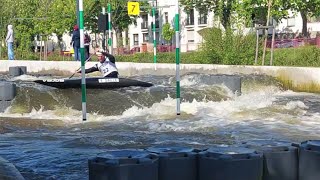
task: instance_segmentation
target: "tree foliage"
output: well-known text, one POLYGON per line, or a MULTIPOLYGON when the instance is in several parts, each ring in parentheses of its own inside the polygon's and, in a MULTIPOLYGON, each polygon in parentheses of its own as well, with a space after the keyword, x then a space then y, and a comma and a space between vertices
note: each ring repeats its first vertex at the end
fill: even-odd
POLYGON ((171 29, 171 25, 168 23, 167 23, 163 25, 162 28, 162 35, 164 39, 164 40, 169 41, 171 41, 173 37, 174 33, 175 35, 175 29, 174 31, 172 27, 171 29))
POLYGON ((308 36, 307 23, 307 18, 310 17, 315 17, 320 15, 320 0, 290 0, 289 3, 290 8, 300 13, 302 18, 303 22, 302 32, 304 36, 308 36))

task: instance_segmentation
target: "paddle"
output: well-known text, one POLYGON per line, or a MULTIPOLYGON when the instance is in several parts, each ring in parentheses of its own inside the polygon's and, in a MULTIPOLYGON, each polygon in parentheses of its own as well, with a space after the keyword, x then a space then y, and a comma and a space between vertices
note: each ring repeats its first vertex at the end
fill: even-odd
MULTIPOLYGON (((77 71, 81 69, 81 67, 80 67, 68 78, 71 79, 77 72, 77 71)), ((96 54, 94 53, 90 55, 85 62, 89 61, 91 59, 92 55, 96 54)))

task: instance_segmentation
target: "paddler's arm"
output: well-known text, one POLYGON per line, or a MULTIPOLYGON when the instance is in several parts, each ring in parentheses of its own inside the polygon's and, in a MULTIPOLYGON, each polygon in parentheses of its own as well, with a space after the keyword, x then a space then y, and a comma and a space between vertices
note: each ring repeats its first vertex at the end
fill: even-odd
POLYGON ((110 62, 115 63, 115 57, 112 55, 106 52, 102 52, 103 55, 107 57, 110 61, 110 62))
MULTIPOLYGON (((85 68, 85 73, 91 73, 92 72, 99 71, 99 70, 97 66, 97 65, 94 66, 90 68, 86 69, 85 68)), ((81 69, 76 72, 81 73, 81 69)))

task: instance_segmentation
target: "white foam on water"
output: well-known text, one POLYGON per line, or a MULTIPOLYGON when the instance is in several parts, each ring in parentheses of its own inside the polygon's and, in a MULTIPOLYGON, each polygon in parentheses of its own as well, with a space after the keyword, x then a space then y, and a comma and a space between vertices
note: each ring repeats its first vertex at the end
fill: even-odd
MULTIPOLYGON (((320 131, 320 114, 315 114, 307 115, 307 110, 310 108, 303 103, 305 102, 292 100, 282 104, 276 103, 278 97, 285 96, 296 95, 297 93, 287 91, 283 92, 273 86, 265 89, 244 94, 240 96, 235 96, 227 100, 217 102, 204 100, 200 101, 194 100, 191 102, 181 102, 181 116, 176 116, 176 99, 169 96, 161 101, 149 107, 141 107, 133 106, 124 111, 121 115, 109 116, 96 113, 88 113, 87 119, 86 123, 93 122, 105 122, 106 125, 113 124, 125 124, 136 129, 142 128, 147 129, 152 132, 174 131, 181 132, 208 132, 219 131, 222 129, 228 129, 232 132, 232 136, 237 136, 237 131, 247 131, 251 133, 258 132, 263 133, 264 128, 273 129, 279 131, 291 130, 312 131, 320 131), (233 129, 236 127, 245 127, 245 130, 241 130, 233 129)), ((0 114, 1 117, 26 118, 44 120, 58 119, 62 121, 66 124, 77 124, 82 123, 82 115, 81 111, 70 108, 57 108, 54 110, 44 110, 42 108, 38 110, 33 110, 29 113, 21 114, 11 114, 9 109, 4 113, 0 114)))

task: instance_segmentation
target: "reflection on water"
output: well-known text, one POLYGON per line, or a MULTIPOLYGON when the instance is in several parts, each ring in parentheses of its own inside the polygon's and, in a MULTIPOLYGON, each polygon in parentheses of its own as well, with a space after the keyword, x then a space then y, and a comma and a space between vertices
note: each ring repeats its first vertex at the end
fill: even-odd
POLYGON ((287 140, 297 142, 310 139, 319 139, 320 121, 320 114, 318 113, 320 98, 319 94, 297 93, 289 91, 283 91, 277 82, 269 77, 251 76, 244 77, 242 95, 237 97, 222 85, 211 85, 204 81, 201 75, 197 74, 183 75, 181 81, 182 91, 181 116, 176 116, 175 83, 174 77, 166 76, 145 76, 133 77, 138 80, 153 82, 155 86, 148 88, 126 88, 115 90, 88 90, 87 94, 88 122, 81 122, 81 91, 75 89, 61 90, 23 82, 18 82, 18 94, 10 108, 4 113, 0 113, 0 155, 14 163, 27 179, 88 179, 87 159, 103 153, 106 149, 144 148, 156 145, 180 145, 201 148, 216 144, 235 144, 254 139, 266 139, 287 140))

